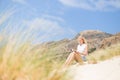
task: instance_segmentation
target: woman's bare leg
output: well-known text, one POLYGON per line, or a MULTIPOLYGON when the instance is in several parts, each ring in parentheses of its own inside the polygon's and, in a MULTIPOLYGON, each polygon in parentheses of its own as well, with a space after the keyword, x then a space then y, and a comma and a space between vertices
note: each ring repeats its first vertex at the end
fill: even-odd
POLYGON ((66 61, 65 62, 64 66, 69 66, 73 60, 76 60, 79 64, 83 64, 83 61, 80 54, 78 53, 73 52, 68 55, 70 56, 68 56, 66 61))
POLYGON ((78 53, 74 53, 74 58, 78 63, 83 64, 83 61, 80 54, 78 53))
POLYGON ((64 66, 69 66, 72 61, 73 61, 75 53, 73 51, 72 54, 71 52, 67 58, 67 60, 65 62, 64 66))

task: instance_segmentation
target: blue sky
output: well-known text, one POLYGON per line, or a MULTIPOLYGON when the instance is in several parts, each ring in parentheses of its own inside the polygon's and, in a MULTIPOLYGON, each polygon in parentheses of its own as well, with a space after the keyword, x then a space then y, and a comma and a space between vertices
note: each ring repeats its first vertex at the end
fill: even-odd
MULTIPOLYGON (((119 32, 120 32, 120 0, 0 0, 0 23, 1 27, 2 27, 9 23, 13 27, 19 29, 21 26, 28 27, 35 32, 32 32, 38 36, 35 36, 41 38, 37 41, 46 41, 43 39, 50 40, 57 40, 65 38, 71 38, 75 36, 78 33, 85 30, 98 30, 113 34, 119 32), (3 15, 7 17, 2 17, 3 15), (4 20, 5 18, 5 22, 4 20)), ((10 28, 11 31, 14 28, 10 28)))

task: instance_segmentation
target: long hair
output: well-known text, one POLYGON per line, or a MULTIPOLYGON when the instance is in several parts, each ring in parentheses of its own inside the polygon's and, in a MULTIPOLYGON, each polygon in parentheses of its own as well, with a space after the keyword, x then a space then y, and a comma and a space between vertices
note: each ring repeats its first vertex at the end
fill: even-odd
POLYGON ((79 39, 82 39, 84 44, 87 44, 87 42, 85 38, 81 36, 79 36, 77 40, 79 41, 79 39))

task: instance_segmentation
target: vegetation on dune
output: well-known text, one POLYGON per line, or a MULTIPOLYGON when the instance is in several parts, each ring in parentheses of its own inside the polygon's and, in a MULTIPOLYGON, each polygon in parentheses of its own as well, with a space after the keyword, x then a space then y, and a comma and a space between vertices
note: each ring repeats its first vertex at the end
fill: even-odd
POLYGON ((103 48, 105 49, 100 49, 95 51, 89 55, 87 57, 89 62, 90 61, 94 62, 106 60, 116 56, 120 56, 120 43, 117 44, 115 44, 109 47, 103 48))
MULTIPOLYGON (((25 29, 24 26, 20 25, 21 26, 15 25, 13 25, 19 27, 19 30, 14 29, 12 25, 11 21, 7 20, 14 12, 9 11, 7 13, 0 15, 0 26, 3 26, 1 27, 0 28, 0 80, 70 80, 70 77, 66 76, 68 75, 66 71, 62 68, 61 68, 63 63, 68 55, 69 55, 71 48, 75 48, 77 44, 76 39, 71 40, 71 41, 67 39, 59 41, 54 42, 51 42, 40 44, 40 46, 36 45, 33 46, 34 38, 36 36, 38 37, 38 35, 34 35, 32 34, 34 33, 32 29, 25 29)), ((97 62, 99 60, 105 60, 110 58, 114 56, 119 56, 120 54, 120 44, 117 44, 110 47, 103 49, 102 49, 95 51, 97 49, 93 47, 90 51, 90 52, 94 52, 87 56, 87 57, 89 61, 97 62)), ((96 41, 97 42, 93 44, 97 44, 98 42, 98 40, 94 39, 96 40, 91 40, 88 44, 92 43, 96 41)), ((107 37, 110 35, 108 34, 106 35, 108 35, 107 37)), ((97 35, 93 36, 96 37, 97 35)))
POLYGON ((12 15, 11 11, 10 11, 7 16, 3 14, 4 15, 0 16, 0 26, 3 26, 1 27, 0 28, 0 80, 68 80, 67 73, 61 68, 62 66, 62 61, 59 60, 55 57, 57 57, 53 52, 48 50, 47 48, 43 47, 35 49, 34 48, 33 43, 34 45, 33 37, 38 35, 33 35, 33 31, 31 28, 30 30, 25 28, 21 24, 20 26, 16 25, 12 26, 12 25, 9 24, 12 22, 7 19, 12 15), (17 28, 13 26, 17 26, 20 29, 15 29, 17 28), (11 14, 9 17, 9 13, 11 14))
MULTIPOLYGON (((61 65, 62 67, 62 62, 58 60, 57 61, 56 55, 51 54, 49 53, 51 52, 47 53, 47 50, 39 51, 41 50, 37 49, 34 50, 30 43, 28 43, 26 42, 18 45, 17 42, 12 41, 8 41, 7 43, 6 41, 6 44, 0 46, 0 80, 65 80, 68 78, 65 75, 67 74, 63 71, 62 70, 61 65)), ((2 40, 0 43, 1 44, 2 44, 2 40)))

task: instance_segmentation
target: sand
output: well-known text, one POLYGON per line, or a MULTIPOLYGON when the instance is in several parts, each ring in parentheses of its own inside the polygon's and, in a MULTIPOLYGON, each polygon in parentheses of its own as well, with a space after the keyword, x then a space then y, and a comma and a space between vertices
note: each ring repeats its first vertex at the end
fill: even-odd
POLYGON ((112 58, 112 59, 101 62, 99 62, 96 64, 92 64, 78 65, 72 65, 70 68, 70 75, 73 76, 73 80, 120 80, 120 57, 114 57, 116 58, 112 58))

